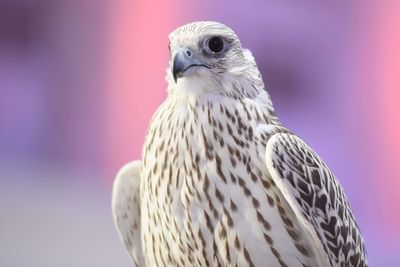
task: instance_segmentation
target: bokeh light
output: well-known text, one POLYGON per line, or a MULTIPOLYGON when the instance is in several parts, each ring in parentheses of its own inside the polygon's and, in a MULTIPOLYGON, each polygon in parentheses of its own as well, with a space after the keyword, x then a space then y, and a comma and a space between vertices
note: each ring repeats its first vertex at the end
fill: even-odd
POLYGON ((0 255, 0 266, 131 266, 113 225, 110 204, 111 187, 114 175, 125 162, 139 158, 149 120, 166 95, 165 75, 168 62, 168 34, 178 26, 195 20, 215 20, 229 25, 240 37, 243 45, 253 52, 277 111, 284 125, 298 134, 318 152, 338 177, 350 200, 366 242, 370 266, 399 266, 400 212, 400 175, 398 171, 400 152, 400 2, 392 0, 308 1, 189 1, 175 0, 167 2, 158 1, 64 0, 0 0, 0 255))

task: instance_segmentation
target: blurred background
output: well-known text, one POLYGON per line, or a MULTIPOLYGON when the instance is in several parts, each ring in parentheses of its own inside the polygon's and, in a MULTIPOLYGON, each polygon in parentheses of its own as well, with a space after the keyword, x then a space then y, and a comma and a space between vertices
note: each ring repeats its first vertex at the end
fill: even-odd
POLYGON ((58 0, 0 0, 0 266, 132 266, 113 226, 110 204, 111 188, 114 175, 125 162, 139 158, 142 144, 150 117, 166 96, 165 71, 168 59, 168 33, 180 25, 196 20, 217 20, 230 26, 240 36, 243 46, 251 49, 258 63, 278 114, 285 125, 305 139, 324 159, 343 184, 364 235, 371 266, 400 266, 400 174, 398 170, 400 152, 400 2, 371 0, 307 1, 286 0, 250 1, 204 1, 191 2, 180 0, 167 1, 58 0))

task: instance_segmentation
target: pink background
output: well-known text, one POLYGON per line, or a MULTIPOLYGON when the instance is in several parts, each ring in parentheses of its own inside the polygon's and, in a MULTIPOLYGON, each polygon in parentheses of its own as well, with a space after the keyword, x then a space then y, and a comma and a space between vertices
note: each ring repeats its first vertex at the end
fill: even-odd
POLYGON ((349 1, 211 1, 151 1, 72 0, 68 1, 32 0, 0 0, 0 266, 130 266, 129 259, 123 250, 112 224, 110 206, 110 195, 113 176, 123 163, 139 157, 149 119, 166 95, 165 75, 168 59, 168 33, 182 24, 197 20, 216 20, 231 26, 240 37, 243 45, 252 50, 282 122, 304 139, 320 154, 342 183, 349 198, 365 238, 371 266, 400 266, 400 175, 398 169, 400 160, 400 2, 387 0, 349 1))

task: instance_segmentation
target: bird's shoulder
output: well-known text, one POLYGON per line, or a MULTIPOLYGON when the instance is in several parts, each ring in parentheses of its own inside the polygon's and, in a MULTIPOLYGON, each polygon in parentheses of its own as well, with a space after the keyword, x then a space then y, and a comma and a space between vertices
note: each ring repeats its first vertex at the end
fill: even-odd
POLYGON ((363 240, 348 200, 338 180, 318 154, 299 137, 289 133, 277 133, 270 137, 266 146, 265 159, 268 170, 277 186, 285 196, 295 213, 312 235, 331 262, 331 264, 342 263, 346 266, 366 266, 366 259, 363 240))
POLYGON ((123 166, 118 173, 114 181, 112 196, 112 209, 114 221, 117 229, 122 240, 132 259, 135 266, 144 266, 144 262, 141 247, 140 234, 141 229, 140 222, 140 174, 142 163, 138 160, 129 163, 123 166))

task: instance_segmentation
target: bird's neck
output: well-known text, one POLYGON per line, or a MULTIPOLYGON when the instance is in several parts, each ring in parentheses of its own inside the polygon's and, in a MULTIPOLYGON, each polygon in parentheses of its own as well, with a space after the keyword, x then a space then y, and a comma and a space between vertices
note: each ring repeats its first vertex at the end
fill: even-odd
POLYGON ((168 90, 168 97, 166 101, 190 116, 190 114, 195 113, 200 109, 208 113, 219 112, 219 109, 210 109, 210 106, 223 106, 229 109, 234 109, 244 103, 249 106, 259 109, 264 115, 270 117, 266 120, 275 124, 280 124, 277 118, 270 98, 265 88, 260 74, 255 64, 242 67, 233 68, 218 77, 211 76, 209 77, 195 75, 178 79, 177 82, 167 79, 169 83, 168 90))
POLYGON ((168 89, 168 94, 183 101, 210 97, 214 97, 217 95, 227 96, 235 99, 250 98, 256 98, 264 88, 264 84, 261 76, 256 66, 248 64, 248 65, 234 67, 222 73, 198 72, 192 75, 174 80, 170 77, 172 75, 167 75, 168 89))
POLYGON ((271 101, 269 96, 265 90, 261 90, 257 95, 252 95, 249 97, 241 95, 237 96, 233 96, 225 94, 221 94, 213 91, 206 92, 200 95, 195 93, 191 94, 187 93, 183 94, 169 94, 164 104, 165 109, 173 110, 170 118, 174 117, 180 120, 181 123, 194 118, 198 123, 208 122, 210 116, 221 116, 224 112, 228 114, 232 113, 237 115, 238 111, 242 110, 243 116, 243 120, 249 120, 249 113, 255 113, 251 115, 254 115, 260 123, 266 123, 268 124, 281 125, 276 115, 271 101), (204 117, 198 115, 200 114, 205 114, 204 117))

